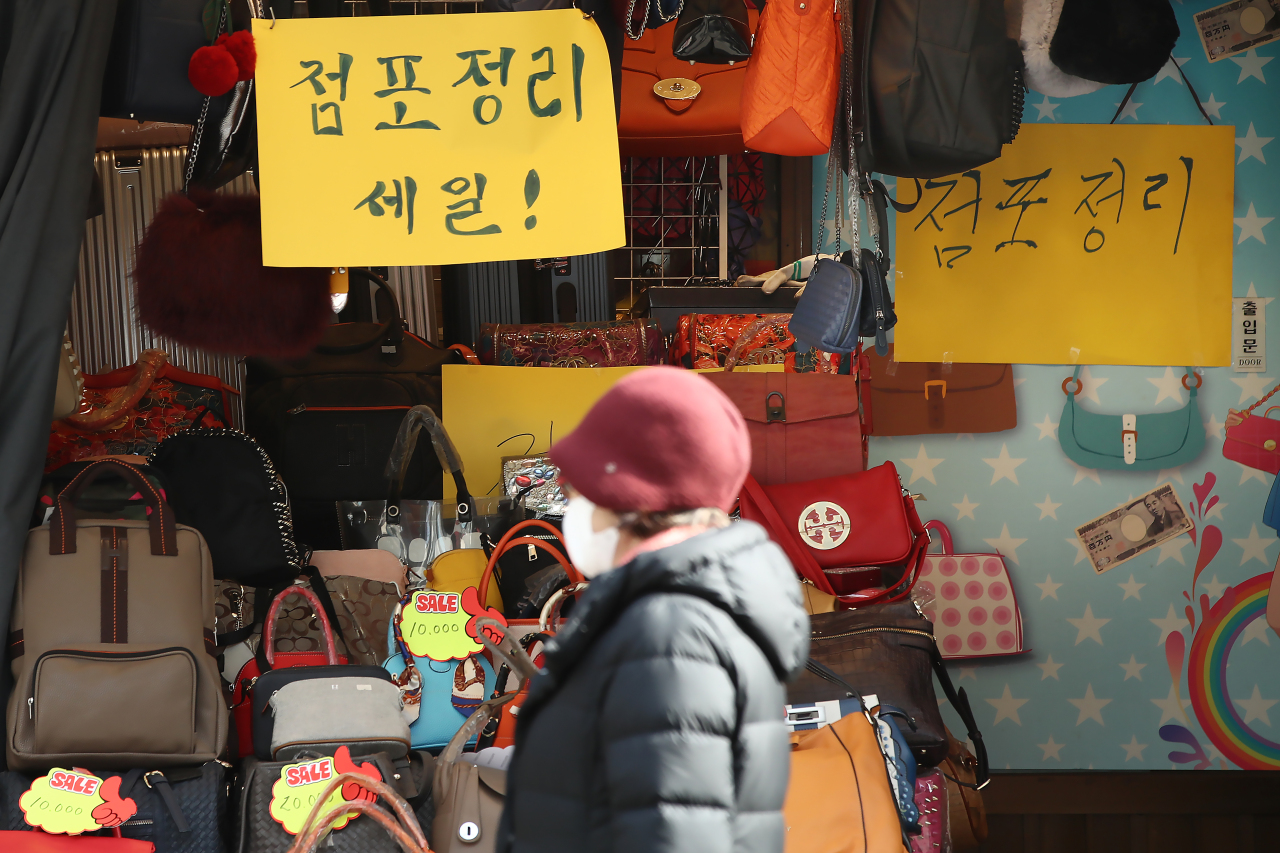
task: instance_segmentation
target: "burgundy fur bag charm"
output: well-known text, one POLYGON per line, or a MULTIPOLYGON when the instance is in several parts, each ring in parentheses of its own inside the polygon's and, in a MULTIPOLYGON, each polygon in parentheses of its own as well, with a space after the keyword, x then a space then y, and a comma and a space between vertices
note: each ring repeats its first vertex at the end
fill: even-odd
POLYGON ((317 344, 331 317, 328 269, 263 267, 260 206, 258 196, 213 194, 192 189, 189 197, 177 192, 165 198, 138 247, 134 272, 139 319, 146 327, 178 343, 213 352, 281 358, 302 356, 317 344))

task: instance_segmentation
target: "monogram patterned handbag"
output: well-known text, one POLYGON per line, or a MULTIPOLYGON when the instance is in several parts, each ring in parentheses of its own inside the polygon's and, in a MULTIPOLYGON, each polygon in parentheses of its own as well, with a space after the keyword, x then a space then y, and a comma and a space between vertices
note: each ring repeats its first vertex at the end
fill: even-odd
POLYGON ((482 364, 513 366, 571 367, 609 367, 655 365, 665 363, 661 328, 655 319, 609 322, 515 325, 485 323, 480 326, 478 356, 482 364))

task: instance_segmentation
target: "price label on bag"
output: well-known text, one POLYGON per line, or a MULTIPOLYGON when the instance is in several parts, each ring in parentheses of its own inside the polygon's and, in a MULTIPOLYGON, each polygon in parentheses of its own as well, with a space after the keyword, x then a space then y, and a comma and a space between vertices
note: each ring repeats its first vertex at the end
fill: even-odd
MULTIPOLYGON (((98 810, 107 803, 103 796, 103 779, 83 771, 55 768, 46 775, 37 778, 18 801, 27 824, 48 833, 76 835, 121 823, 134 812, 117 821, 107 815, 119 818, 119 810, 108 809, 98 810), (95 813, 104 818, 102 823, 95 817, 95 813)), ((132 799, 123 802, 133 806, 132 799)), ((114 802, 122 802, 113 797, 114 802)))
MULTIPOLYGON (((348 748, 343 746, 338 748, 334 756, 288 764, 281 768, 278 780, 273 784, 269 812, 288 834, 296 835, 300 832, 317 801, 331 782, 344 772, 360 772, 381 782, 381 775, 372 763, 365 762, 358 769, 351 760, 348 748)), ((345 800, 343 786, 335 789, 318 813, 322 815, 342 804, 345 800)), ((333 829, 341 829, 361 813, 354 811, 348 813, 333 824, 333 829)), ((358 789, 355 796, 364 799, 374 799, 371 793, 358 789)))
MULTIPOLYGON (((468 624, 478 612, 478 594, 474 588, 468 588, 464 594, 424 590, 413 595, 402 611, 401 622, 402 636, 412 655, 438 661, 462 660, 481 651, 484 645, 468 632, 468 624)), ((483 614, 493 616, 497 611, 483 614)))

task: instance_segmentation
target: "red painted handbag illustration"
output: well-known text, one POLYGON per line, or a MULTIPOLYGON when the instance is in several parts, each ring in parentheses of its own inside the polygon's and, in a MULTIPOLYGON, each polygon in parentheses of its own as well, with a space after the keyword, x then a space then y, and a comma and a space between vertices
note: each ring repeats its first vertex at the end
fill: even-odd
POLYGON ((1242 411, 1229 410, 1223 448, 1223 457, 1247 466, 1273 474, 1280 474, 1280 420, 1270 419, 1269 414, 1280 406, 1270 406, 1261 417, 1252 413, 1280 390, 1279 384, 1271 391, 1248 408, 1242 411))
POLYGON ((941 521, 929 521, 924 528, 938 533, 942 542, 942 554, 928 554, 912 595, 934 625, 935 638, 943 659, 960 659, 1018 654, 1024 651, 1021 615, 1008 568, 1002 556, 996 553, 955 554, 949 529, 941 521))

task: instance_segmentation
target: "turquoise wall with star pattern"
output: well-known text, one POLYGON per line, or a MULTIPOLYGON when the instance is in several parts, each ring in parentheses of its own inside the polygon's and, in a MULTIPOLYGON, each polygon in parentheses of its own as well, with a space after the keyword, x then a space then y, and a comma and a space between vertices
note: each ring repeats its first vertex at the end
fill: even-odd
MULTIPOLYGON (((1235 373, 1231 368, 1205 368, 1199 403, 1208 441, 1200 457, 1179 469, 1155 473, 1081 469, 1065 458, 1055 436, 1065 399, 1059 385, 1072 369, 1058 366, 1015 365, 1018 428, 989 435, 871 438, 871 465, 892 460, 911 489, 928 497, 918 505, 923 518, 943 520, 953 532, 957 552, 999 551, 1007 558, 1022 615, 1027 653, 1020 656, 950 664, 952 678, 967 690, 995 767, 1032 770, 1280 767, 1280 641, 1262 617, 1267 577, 1280 554, 1275 532, 1261 521, 1273 477, 1221 456, 1228 408, 1245 408, 1280 382, 1280 309, 1269 308, 1267 371, 1262 374, 1235 373), (1185 504, 1196 504, 1197 542, 1185 535, 1097 576, 1074 534, 1075 528, 1168 480, 1185 504), (1220 529, 1223 543, 1191 588, 1198 555, 1211 549, 1210 526, 1220 529), (1168 659, 1180 632, 1190 661, 1168 659), (1211 687, 1217 678, 1225 684, 1215 704, 1211 687), (1207 685, 1193 706, 1191 685, 1207 685), (1191 595, 1195 626, 1186 615, 1191 595), (1252 605, 1240 604, 1253 589, 1252 605)), ((1210 65, 1192 25, 1192 16, 1213 3, 1174 4, 1182 34, 1173 53, 1215 122, 1237 128, 1234 231, 1233 294, 1280 297, 1280 147, 1271 147, 1280 125, 1280 42, 1210 65)), ((1094 411, 1116 413, 1172 411, 1187 402, 1179 368, 1099 366, 1085 369, 1083 401, 1094 411)), ((1192 124, 1204 122, 1171 63, 1138 88, 1121 121, 1155 124, 1192 124)), ((1110 121, 1127 87, 1115 86, 1067 100, 1029 92, 1023 122, 1100 123, 1110 121)), ((821 217, 826 158, 814 158, 814 223, 821 217)), ((943 710, 956 734, 964 731, 956 714, 943 710)))

